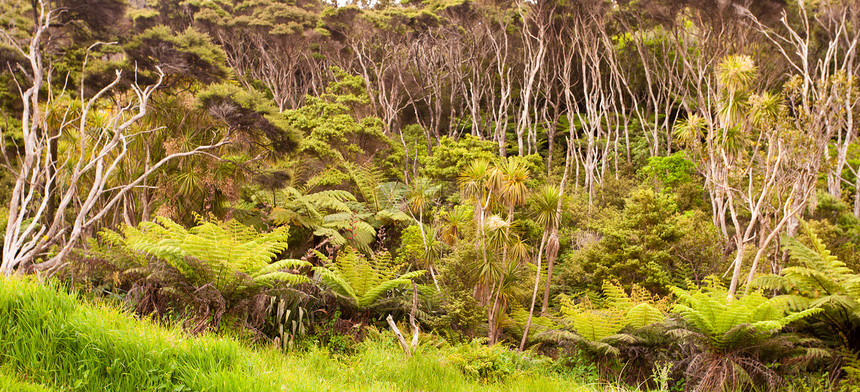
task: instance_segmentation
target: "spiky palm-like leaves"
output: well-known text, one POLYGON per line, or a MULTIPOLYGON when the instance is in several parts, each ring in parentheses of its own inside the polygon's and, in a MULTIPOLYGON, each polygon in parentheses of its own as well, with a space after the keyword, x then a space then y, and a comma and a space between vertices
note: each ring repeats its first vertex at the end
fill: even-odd
POLYGON ((211 283, 217 290, 222 291, 244 281, 250 281, 252 285, 270 286, 278 282, 294 284, 310 281, 305 276, 288 272, 309 265, 301 260, 282 260, 271 263, 287 246, 287 231, 285 227, 266 233, 260 233, 235 221, 224 222, 200 220, 197 226, 188 229, 164 217, 158 217, 152 222, 143 222, 137 227, 124 227, 120 234, 106 229, 102 234, 105 239, 132 252, 141 252, 166 262, 175 268, 193 284, 198 287, 211 283))
POLYGON ((440 237, 442 242, 449 246, 454 246, 463 236, 467 229, 469 223, 473 218, 473 211, 469 206, 459 205, 450 210, 442 210, 439 215, 440 221, 440 237))
POLYGON ((501 162, 491 173, 490 178, 490 184, 496 189, 501 203, 509 208, 509 214, 512 213, 514 207, 524 204, 528 197, 529 191, 527 185, 529 178, 529 170, 526 162, 518 157, 509 157, 501 162))
POLYGON ((478 205, 487 204, 483 201, 487 198, 487 192, 489 188, 488 183, 489 174, 492 169, 490 162, 480 159, 471 162, 464 170, 461 174, 458 180, 459 185, 464 198, 473 200, 478 205))
POLYGON ((821 309, 809 309, 798 312, 789 311, 789 297, 783 296, 768 298, 758 292, 752 292, 729 302, 727 289, 713 279, 708 286, 697 290, 688 291, 675 287, 670 288, 680 300, 673 310, 683 318, 685 326, 669 331, 672 335, 684 338, 691 344, 691 354, 678 365, 684 368, 688 383, 692 383, 695 391, 739 390, 749 384, 765 384, 772 388, 781 383, 781 378, 768 364, 772 361, 785 360, 791 351, 786 339, 774 335, 787 325, 816 313, 821 309))
POLYGON ((518 273, 527 261, 527 248, 518 235, 511 232, 515 207, 524 204, 528 195, 529 168, 526 162, 519 157, 507 157, 494 164, 481 160, 474 161, 460 174, 459 185, 464 197, 475 203, 475 212, 478 218, 480 242, 476 244, 483 260, 476 268, 478 279, 476 290, 481 291, 485 300, 490 305, 488 309, 488 337, 491 344, 495 343, 498 336, 497 326, 498 314, 505 309, 504 302, 500 297, 507 278, 512 273, 518 273), (486 219, 488 211, 495 205, 507 209, 505 220, 496 214, 486 219), (488 250, 493 250, 496 254, 490 254, 488 250))
POLYGON ((755 281, 756 286, 783 291, 790 305, 793 310, 803 310, 820 308, 824 311, 810 320, 817 335, 855 351, 860 349, 860 275, 856 274, 826 248, 822 240, 804 224, 804 229, 810 240, 811 247, 805 245, 795 237, 783 237, 784 249, 790 254, 793 265, 783 269, 779 275, 762 276, 755 281))
POLYGON ((314 269, 317 273, 322 283, 353 306, 361 310, 373 307, 381 297, 391 290, 401 287, 411 285, 412 280, 423 275, 426 272, 422 270, 409 272, 398 276, 399 266, 393 265, 389 252, 375 253, 369 259, 348 245, 339 251, 336 262, 332 262, 329 258, 319 252, 314 253, 327 264, 314 269))

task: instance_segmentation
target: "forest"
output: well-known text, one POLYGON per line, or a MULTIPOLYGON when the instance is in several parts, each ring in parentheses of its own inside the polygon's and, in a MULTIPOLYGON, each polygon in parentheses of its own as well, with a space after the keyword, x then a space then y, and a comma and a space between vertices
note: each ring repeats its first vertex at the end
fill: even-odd
POLYGON ((859 391, 860 385, 860 2, 855 0, 68 0, 3 0, 0 4, 0 237, 0 391, 859 391))

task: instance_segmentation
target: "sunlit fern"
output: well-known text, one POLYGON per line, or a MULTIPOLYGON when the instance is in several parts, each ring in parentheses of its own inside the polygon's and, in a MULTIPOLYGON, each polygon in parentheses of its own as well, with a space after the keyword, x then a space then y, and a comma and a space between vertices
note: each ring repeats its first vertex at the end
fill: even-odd
POLYGON ((384 295, 391 290, 412 284, 412 280, 423 275, 426 272, 422 270, 409 272, 398 276, 399 266, 393 264, 389 253, 385 251, 374 254, 369 258, 349 246, 344 246, 338 253, 336 262, 332 261, 320 252, 316 252, 317 256, 325 262, 325 266, 315 267, 314 269, 322 283, 335 293, 357 308, 364 309, 371 307, 384 295))
POLYGON ((615 355, 619 353, 618 345, 624 343, 635 343, 637 339, 631 332, 655 324, 662 323, 666 318, 665 310, 668 305, 665 299, 655 298, 642 288, 635 286, 631 295, 627 294, 619 284, 607 281, 603 285, 602 296, 597 304, 585 295, 578 303, 568 296, 561 296, 561 318, 568 324, 568 328, 548 331, 542 334, 546 338, 558 341, 570 341, 591 352, 603 355, 615 355))
POLYGON ((792 265, 783 269, 779 275, 768 275, 757 278, 754 284, 760 287, 781 291, 792 309, 801 310, 820 308, 824 310, 821 317, 815 317, 814 327, 818 335, 854 349, 860 349, 860 283, 860 275, 856 274, 828 250, 821 239, 804 224, 803 228, 811 243, 811 247, 806 246, 795 237, 783 237, 784 249, 791 257, 792 265))
POLYGON ((792 312, 789 308, 789 297, 785 296, 767 297, 756 291, 730 301, 727 300, 728 290, 715 279, 710 279, 708 285, 698 290, 687 291, 676 287, 670 287, 671 292, 679 298, 679 303, 674 306, 673 311, 681 315, 690 327, 689 331, 706 336, 714 350, 720 351, 733 349, 742 344, 752 335, 759 334, 766 336, 774 334, 791 322, 807 317, 820 311, 819 309, 808 309, 798 312, 792 312))
POLYGON ((300 260, 287 260, 271 261, 287 248, 287 227, 281 227, 267 233, 260 233, 235 221, 224 222, 199 220, 198 225, 189 230, 166 217, 156 217, 153 222, 143 222, 137 228, 126 226, 119 233, 109 230, 102 231, 102 237, 113 244, 163 260, 175 268, 198 287, 210 283, 219 291, 249 280, 253 285, 270 286, 278 282, 296 284, 309 281, 308 277, 290 272, 310 264, 300 260))
POLYGON ((775 335, 790 323, 807 317, 821 311, 821 309, 809 309, 793 313, 788 306, 789 299, 785 296, 767 297, 756 291, 732 300, 728 300, 728 291, 715 277, 707 281, 706 286, 689 292, 673 286, 672 291, 680 300, 673 310, 684 318, 682 326, 669 331, 670 335, 690 345, 693 353, 677 365, 684 368, 688 384, 697 391, 741 390, 751 384, 775 388, 783 381, 780 375, 767 364, 788 360, 799 354, 787 335, 775 335))

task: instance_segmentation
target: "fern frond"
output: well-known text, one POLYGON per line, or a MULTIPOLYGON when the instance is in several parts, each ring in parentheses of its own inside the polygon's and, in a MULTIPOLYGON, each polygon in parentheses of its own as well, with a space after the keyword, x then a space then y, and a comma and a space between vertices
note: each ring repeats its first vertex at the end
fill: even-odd
POLYGON ((722 348, 732 347, 738 344, 744 344, 747 335, 760 333, 769 335, 778 331, 788 324, 816 313, 816 310, 805 310, 798 312, 792 312, 792 304, 797 300, 790 296, 764 297, 760 292, 753 292, 731 301, 727 301, 727 290, 718 285, 708 289, 701 289, 689 292, 676 288, 671 289, 680 298, 680 302, 674 308, 694 330, 708 336, 715 346, 722 348))
POLYGON ((666 316, 662 311, 647 303, 640 303, 627 310, 625 314, 625 319, 628 326, 635 329, 642 328, 649 325, 661 323, 666 320, 666 316))
POLYGON ((633 335, 625 333, 621 333, 605 337, 602 342, 609 344, 616 345, 622 343, 629 344, 633 344, 637 343, 641 340, 633 335))
POLYGON ((269 287, 273 286, 279 282, 287 283, 293 285, 304 283, 309 283, 310 279, 305 276, 279 271, 275 271, 255 277, 254 280, 257 284, 269 287))
POLYGON ((358 298, 351 286, 341 274, 324 267, 316 267, 315 270, 319 275, 321 281, 331 290, 335 293, 347 298, 351 299, 357 303, 358 302, 358 298))
POLYGON ((256 272, 250 275, 255 278, 262 275, 272 272, 284 269, 297 269, 310 266, 311 265, 307 261, 292 259, 288 259, 284 260, 281 260, 268 265, 260 269, 256 272))
POLYGON ((347 240, 337 230, 325 227, 319 227, 314 230, 313 235, 320 237, 328 238, 332 245, 339 247, 347 244, 347 240))
POLYGON ((198 286, 213 283, 217 290, 223 290, 234 284, 242 284, 247 277, 262 277, 273 274, 263 280, 267 283, 276 280, 288 282, 296 282, 303 281, 302 277, 287 277, 282 273, 272 274, 290 262, 272 265, 270 261, 287 249, 288 227, 281 227, 267 233, 261 233, 234 220, 226 222, 215 221, 211 222, 200 220, 197 226, 187 229, 165 217, 156 217, 153 222, 142 222, 138 228, 124 227, 122 237, 115 233, 106 233, 108 239, 134 252, 143 252, 169 263, 198 286))
POLYGON ((607 281, 603 282, 602 290, 605 303, 604 306, 608 308, 621 309, 625 309, 630 307, 632 303, 620 283, 607 281))
POLYGON ((426 271, 415 271, 407 273, 395 278, 396 268, 391 262, 391 255, 387 252, 376 253, 370 260, 350 246, 346 246, 339 252, 336 263, 330 263, 329 259, 316 250, 315 252, 320 258, 329 263, 324 266, 315 268, 319 275, 322 282, 334 292, 344 297, 352 299, 359 308, 371 307, 382 295, 396 288, 411 285, 412 280, 423 275, 426 271))
POLYGON ((791 289, 794 285, 792 281, 784 276, 770 274, 772 275, 765 275, 757 277, 752 283, 754 287, 761 288, 769 290, 777 290, 785 292, 791 289))
POLYGON ((399 287, 403 287, 411 285, 413 279, 423 275, 424 271, 415 271, 413 272, 402 276, 398 278, 386 281, 367 291, 363 294, 358 303, 360 307, 370 307, 380 297, 389 291, 399 287))

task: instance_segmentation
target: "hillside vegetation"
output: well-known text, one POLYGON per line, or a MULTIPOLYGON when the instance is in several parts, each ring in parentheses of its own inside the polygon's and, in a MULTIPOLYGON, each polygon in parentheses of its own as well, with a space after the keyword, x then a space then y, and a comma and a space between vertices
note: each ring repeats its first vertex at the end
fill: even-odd
POLYGON ((0 301, 0 382, 4 389, 205 391, 210 390, 493 390, 530 391, 588 389, 709 392, 790 391, 857 392, 860 375, 860 0, 85 0, 2 0, 0 12, 0 278, 4 279, 0 301))
POLYGON ((464 391, 511 391, 534 390, 557 391, 587 391, 595 389, 554 372, 547 364, 524 359, 519 365, 510 362, 512 357, 496 358, 499 373, 509 372, 510 377, 497 384, 488 385, 477 378, 469 378, 458 369, 456 359, 457 347, 426 342, 409 358, 405 358, 388 335, 366 340, 352 355, 335 355, 323 350, 286 354, 268 347, 249 348, 232 338, 206 334, 192 337, 178 328, 164 329, 107 304, 94 304, 73 295, 66 294, 56 285, 41 285, 31 280, 12 277, 0 280, 0 383, 2 391, 204 391, 464 391))

